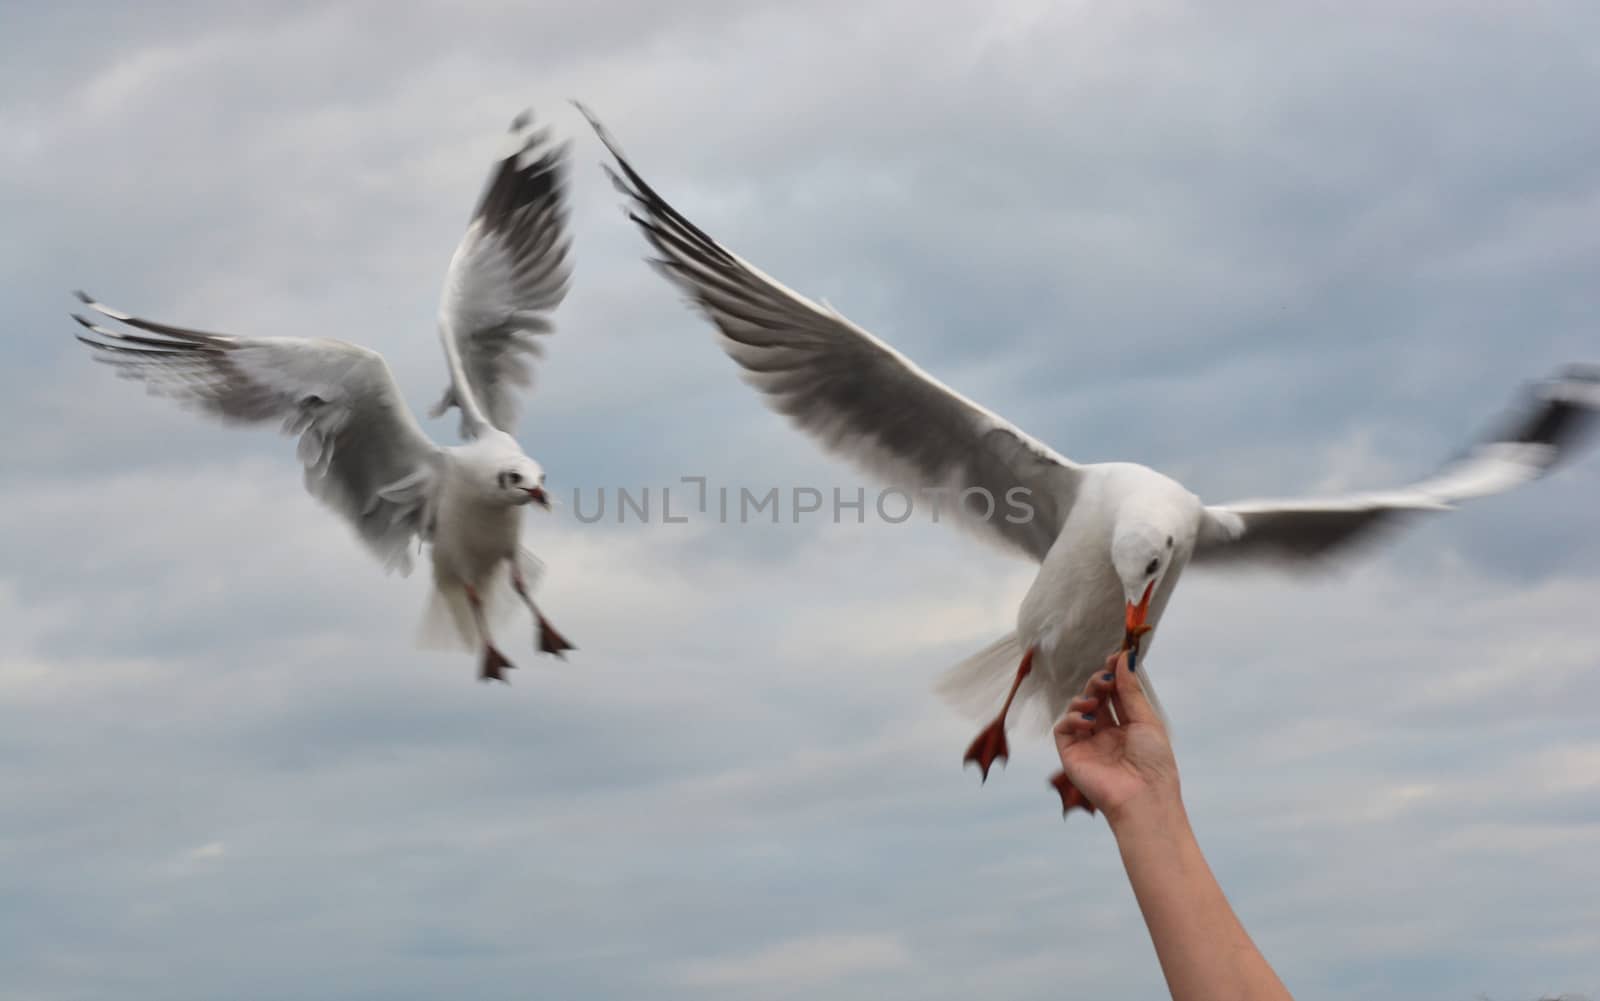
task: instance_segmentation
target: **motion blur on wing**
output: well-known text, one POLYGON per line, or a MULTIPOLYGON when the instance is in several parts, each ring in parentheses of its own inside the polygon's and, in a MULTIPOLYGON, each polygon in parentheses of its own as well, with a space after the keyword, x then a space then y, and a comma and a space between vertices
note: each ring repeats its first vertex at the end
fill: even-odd
MULTIPOLYGON (((943 490, 971 498, 960 511, 984 538, 1040 564, 1038 574, 1020 606, 1015 628, 949 672, 944 685, 953 698, 1000 711, 965 752, 986 778, 993 763, 1007 759, 1006 719, 1014 705, 1039 703, 1053 722, 1119 645, 1145 670, 1142 657, 1185 567, 1237 564, 1313 565, 1417 514, 1446 510, 1459 501, 1505 491, 1541 476, 1577 453, 1600 410, 1600 366, 1571 366, 1527 390, 1524 407, 1441 472, 1405 488, 1343 497, 1208 505, 1180 483, 1146 466, 1125 462, 1083 464, 1071 461, 989 410, 949 389, 884 342, 833 310, 793 292, 720 244, 667 202, 635 169, 594 115, 581 108, 618 164, 611 179, 629 201, 629 215, 659 256, 651 262, 712 322, 722 347, 768 404, 826 448, 903 491, 943 490), (998 517, 996 498, 1026 497, 1030 518, 998 517)), ((1066 810, 1088 803, 1060 773, 1053 780, 1066 810)))

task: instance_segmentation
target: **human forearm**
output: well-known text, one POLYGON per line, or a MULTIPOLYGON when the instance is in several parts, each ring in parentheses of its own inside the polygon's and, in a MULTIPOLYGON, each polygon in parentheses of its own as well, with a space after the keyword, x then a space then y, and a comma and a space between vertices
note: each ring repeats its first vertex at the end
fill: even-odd
POLYGON ((1244 1001, 1282 1001, 1291 997, 1243 928, 1204 859, 1176 790, 1172 794, 1129 805, 1111 823, 1128 873, 1174 1001, 1214 1001, 1222 997, 1244 1001))

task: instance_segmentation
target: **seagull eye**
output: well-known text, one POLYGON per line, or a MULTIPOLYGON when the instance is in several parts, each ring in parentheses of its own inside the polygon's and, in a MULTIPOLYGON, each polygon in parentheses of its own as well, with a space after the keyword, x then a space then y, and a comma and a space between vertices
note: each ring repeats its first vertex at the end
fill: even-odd
POLYGON ((505 481, 513 485, 520 484, 522 477, 520 473, 514 471, 505 473, 505 481))
POLYGON ((1152 559, 1147 565, 1145 569, 1146 575, 1153 575, 1159 569, 1159 559, 1152 559))

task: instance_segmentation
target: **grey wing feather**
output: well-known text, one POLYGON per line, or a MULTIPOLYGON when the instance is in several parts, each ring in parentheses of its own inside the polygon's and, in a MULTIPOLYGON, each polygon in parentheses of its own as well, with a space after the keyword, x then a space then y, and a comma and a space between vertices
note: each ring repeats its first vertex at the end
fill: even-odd
POLYGON ((565 184, 567 145, 549 146, 547 132, 533 129, 526 111, 512 122, 508 153, 497 163, 450 264, 440 307, 440 325, 453 382, 429 415, 439 417, 453 406, 462 410, 462 435, 475 438, 481 420, 511 434, 519 412, 517 392, 532 386, 532 362, 543 354, 539 337, 554 330, 549 315, 565 297, 571 278, 565 184))
POLYGON ((668 204, 632 167, 597 120, 580 106, 618 163, 622 176, 612 173, 613 182, 631 201, 630 216, 661 256, 651 263, 689 297, 719 330, 721 347, 744 369, 744 378, 765 395, 767 404, 828 448, 904 489, 983 490, 969 496, 965 514, 978 516, 991 538, 1038 560, 1056 539, 1076 492, 1080 468, 996 415, 947 388, 888 345, 828 307, 817 304, 787 288, 723 247, 668 204), (1009 520, 1008 493, 1020 487, 1033 515, 1009 520))
POLYGON ((405 405, 383 358, 375 352, 332 339, 237 337, 182 328, 134 317, 106 306, 79 292, 78 297, 92 310, 154 337, 108 328, 75 313, 73 318, 93 335, 77 337, 121 376, 143 382, 153 394, 169 397, 225 422, 241 424, 279 423, 284 433, 299 436, 297 451, 308 492, 344 517, 389 570, 410 573, 412 540, 426 538, 440 455, 405 405))
POLYGON ((1245 502, 1208 507, 1193 559, 1199 565, 1247 561, 1269 561, 1306 564, 1377 539, 1419 513, 1449 509, 1459 501, 1503 492, 1544 476, 1580 453, 1595 427, 1600 408, 1600 366, 1571 366, 1529 390, 1523 408, 1432 477, 1398 490, 1327 499, 1245 502))

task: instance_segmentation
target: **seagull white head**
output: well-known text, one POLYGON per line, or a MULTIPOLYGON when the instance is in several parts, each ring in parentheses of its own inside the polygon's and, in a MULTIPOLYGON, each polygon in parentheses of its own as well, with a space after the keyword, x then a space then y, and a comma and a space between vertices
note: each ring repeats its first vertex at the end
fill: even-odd
POLYGON ((1184 532, 1181 519, 1166 512, 1134 509, 1126 512, 1117 521, 1112 535, 1111 550, 1112 561, 1122 586, 1125 599, 1125 629, 1135 637, 1153 628, 1147 622, 1150 601, 1156 587, 1173 564, 1180 537, 1184 532))
POLYGON ((500 463, 495 470, 494 492, 509 505, 522 505, 532 503, 548 510, 550 505, 545 489, 545 473, 539 464, 527 456, 518 456, 514 461, 500 463))

